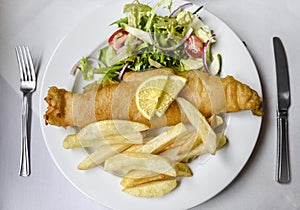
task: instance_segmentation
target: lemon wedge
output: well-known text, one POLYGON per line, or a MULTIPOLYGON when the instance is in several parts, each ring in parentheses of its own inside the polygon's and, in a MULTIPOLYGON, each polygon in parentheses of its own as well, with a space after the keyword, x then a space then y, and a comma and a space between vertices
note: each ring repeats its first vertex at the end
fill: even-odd
POLYGON ((186 78, 174 75, 170 76, 169 76, 168 80, 164 87, 161 97, 160 96, 156 109, 156 113, 155 111, 156 116, 161 117, 165 112, 171 104, 176 98, 179 93, 185 85, 187 80, 186 78))
POLYGON ((135 98, 137 107, 140 112, 145 118, 149 120, 154 116, 159 99, 161 96, 165 86, 168 80, 168 76, 164 75, 158 75, 160 76, 155 76, 151 77, 140 84, 136 91, 135 98))
POLYGON ((168 76, 164 75, 155 76, 151 77, 143 82, 137 89, 135 97, 137 107, 140 112, 145 118, 149 120, 155 115, 161 117, 176 98, 179 93, 185 85, 186 81, 186 78, 174 75, 168 76))

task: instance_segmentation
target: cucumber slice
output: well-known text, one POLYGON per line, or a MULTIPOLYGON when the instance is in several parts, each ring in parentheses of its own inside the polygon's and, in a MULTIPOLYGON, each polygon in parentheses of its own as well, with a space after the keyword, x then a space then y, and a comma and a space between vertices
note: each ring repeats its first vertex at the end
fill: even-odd
POLYGON ((222 58, 220 54, 217 54, 216 56, 211 63, 209 67, 209 68, 211 75, 219 75, 220 71, 221 71, 222 63, 222 58))
POLYGON ((212 62, 212 52, 211 47, 212 49, 213 42, 209 42, 206 49, 206 58, 208 62, 212 62))
POLYGON ((186 59, 181 59, 180 62, 181 66, 183 69, 184 70, 201 69, 203 69, 203 60, 200 58, 190 58, 186 59))

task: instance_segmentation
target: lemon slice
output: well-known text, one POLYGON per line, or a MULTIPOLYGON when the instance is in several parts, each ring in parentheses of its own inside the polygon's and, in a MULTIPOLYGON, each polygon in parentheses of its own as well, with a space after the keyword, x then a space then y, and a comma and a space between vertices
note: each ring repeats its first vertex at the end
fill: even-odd
POLYGON ((176 98, 179 93, 185 85, 187 79, 186 78, 174 75, 170 76, 169 76, 168 80, 164 87, 163 92, 160 97, 155 112, 156 116, 161 117, 165 112, 171 104, 176 98))
POLYGON ((155 113, 158 102, 161 95, 168 80, 168 76, 164 75, 160 75, 158 76, 151 77, 142 83, 141 83, 137 89, 135 97, 137 107, 140 112, 146 119, 150 120, 153 116, 155 113))

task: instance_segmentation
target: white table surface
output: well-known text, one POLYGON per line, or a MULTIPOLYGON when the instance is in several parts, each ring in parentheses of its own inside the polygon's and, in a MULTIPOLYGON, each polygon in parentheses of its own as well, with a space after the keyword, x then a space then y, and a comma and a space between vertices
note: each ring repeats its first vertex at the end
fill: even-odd
MULTIPOLYGON (((105 0, 75 0, 71 1, 63 0, 29 0, 25 1, 9 0, 0 0, 0 112, 1 116, 0 131, 0 210, 41 210, 66 209, 79 210, 83 209, 96 210, 103 210, 108 208, 91 200, 72 186, 55 165, 48 152, 41 133, 39 110, 39 91, 42 77, 50 57, 58 43, 86 16, 96 8, 109 3, 105 0), (32 174, 27 178, 18 177, 21 129, 21 93, 19 89, 19 76, 14 47, 19 44, 29 45, 36 62, 39 66, 39 78, 38 87, 32 98, 32 107, 31 152, 32 174)), ((276 0, 245 0, 241 1, 227 0, 210 0, 206 8, 220 18, 231 27, 246 44, 256 64, 262 82, 264 97, 265 114, 260 135, 252 156, 236 179, 229 186, 216 196, 203 204, 193 209, 300 209, 300 163, 299 159, 300 143, 300 131, 299 127, 300 115, 300 87, 299 83, 300 73, 300 41, 299 37, 300 29, 300 2, 295 0, 280 1, 276 0), (276 145, 276 89, 275 68, 272 43, 273 35, 279 36, 284 43, 288 55, 292 100, 291 107, 289 113, 290 151, 291 173, 292 179, 289 184, 279 184, 274 181, 274 176, 276 145)))

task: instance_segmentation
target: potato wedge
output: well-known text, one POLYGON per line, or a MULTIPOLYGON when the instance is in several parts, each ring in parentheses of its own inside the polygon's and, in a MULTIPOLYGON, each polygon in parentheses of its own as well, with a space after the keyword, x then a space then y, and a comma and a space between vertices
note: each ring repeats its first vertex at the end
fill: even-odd
POLYGON ((183 148, 180 149, 180 153, 184 153, 182 152, 186 150, 184 149, 187 148, 190 150, 193 149, 198 146, 198 145, 202 143, 202 140, 200 139, 198 134, 197 131, 194 130, 192 131, 189 130, 176 137, 176 140, 171 144, 166 147, 165 147, 163 152, 165 151, 179 146, 183 148), (193 144, 192 143, 194 144, 190 147, 189 145, 193 144))
POLYGON ((207 120, 210 125, 212 128, 213 129, 217 128, 218 127, 224 123, 223 118, 220 116, 215 114, 213 115, 209 118, 207 120))
POLYGON ((168 178, 172 178, 172 177, 165 174, 160 174, 152 171, 138 170, 132 170, 121 180, 120 184, 125 188, 133 187, 138 185, 153 181, 163 180, 168 178))
MULTIPOLYGON (((204 154, 208 154, 209 152, 209 151, 205 145, 203 144, 201 144, 195 148, 188 153, 183 159, 182 162, 188 162, 197 157, 204 154)), ((224 134, 220 133, 218 134, 217 135, 217 142, 218 140, 217 150, 221 149, 227 142, 226 136, 224 134)))
POLYGON ((198 145, 199 138, 198 137, 198 133, 195 131, 189 131, 176 140, 168 149, 161 153, 159 154, 175 162, 179 162, 183 159, 184 159, 187 154, 195 148, 195 145, 198 145))
POLYGON ((101 121, 89 124, 78 132, 76 136, 80 141, 94 139, 105 138, 109 136, 119 135, 124 137, 124 139, 127 139, 129 143, 142 143, 143 141, 143 137, 140 131, 144 131, 148 129, 149 127, 144 124, 130 121, 122 120, 104 120, 106 121, 101 121), (132 140, 132 136, 133 132, 136 136, 136 138, 132 140))
POLYGON ((124 188, 122 191, 129 194, 139 197, 144 197, 148 198, 155 197, 160 197, 167 194, 176 188, 177 184, 177 183, 176 179, 168 179, 166 180, 154 181, 145 183, 140 185, 134 186, 135 187, 124 188))
POLYGON ((89 147, 105 145, 118 144, 125 144, 127 143, 132 144, 132 142, 140 142, 141 140, 141 135, 143 138, 143 134, 139 132, 133 132, 135 133, 130 133, 126 134, 126 137, 125 137, 121 135, 117 135, 103 136, 99 138, 95 139, 79 139, 76 134, 71 134, 66 137, 63 142, 63 147, 66 149, 71 149, 85 147, 89 147))
POLYGON ((64 148, 68 149, 72 148, 87 147, 96 146, 104 144, 114 144, 125 143, 138 144, 143 143, 143 136, 141 132, 149 129, 149 127, 141 123, 123 120, 105 120, 103 121, 99 121, 88 125, 81 129, 77 134, 73 134, 69 135, 64 139, 63 144, 64 148))
POLYGON ((226 136, 222 133, 218 133, 217 136, 218 140, 218 144, 217 148, 218 150, 222 148, 227 142, 227 140, 226 136))
POLYGON ((183 156, 193 149, 194 145, 198 144, 197 142, 199 138, 198 135, 199 134, 195 131, 191 131, 193 132, 190 132, 190 134, 186 136, 179 140, 183 142, 180 148, 179 154, 183 155, 183 156))
POLYGON ((173 163, 167 159, 161 156, 152 154, 144 153, 127 152, 125 153, 119 154, 112 157, 106 160, 104 166, 104 170, 112 172, 121 176, 123 176, 132 170, 142 170, 151 171, 164 174, 171 176, 176 176, 176 172, 174 168, 173 167, 173 163))
MULTIPOLYGON (((71 134, 67 136, 66 136, 64 140, 63 141, 63 146, 65 149, 80 148, 81 146, 80 142, 76 136, 75 134, 71 134)), ((97 143, 100 141, 98 140, 97 139, 95 143, 95 140, 91 140, 85 147, 87 147, 97 145, 97 143)))
POLYGON ((141 123, 131 121, 123 120, 102 120, 104 121, 100 121, 92 123, 88 125, 81 129, 80 134, 79 132, 78 137, 84 136, 86 138, 94 139, 94 138, 99 136, 99 133, 103 136, 117 135, 121 135, 134 132, 135 131, 144 131, 150 128, 146 125, 141 123))
POLYGON ((191 170, 187 164, 186 163, 182 163, 180 162, 176 164, 174 168, 175 168, 176 172, 176 176, 179 177, 191 177, 193 174, 191 170))
MULTIPOLYGON (((160 174, 152 171, 138 170, 132 170, 125 176, 124 176, 120 183, 123 188, 136 186, 147 182, 160 180, 173 178, 172 177, 165 174, 160 174)), ((176 177, 190 177, 193 175, 191 170, 187 164, 185 163, 178 163, 173 167, 176 171, 176 177)))
POLYGON ((182 123, 178 123, 178 124, 170 128, 156 137, 149 141, 138 150, 138 152, 147 153, 157 154, 164 150, 164 148, 173 142, 177 136, 178 136, 187 130, 186 126, 182 123))
POLYGON ((182 145, 170 148, 169 149, 164 151, 165 152, 160 153, 161 156, 168 159, 169 160, 173 161, 174 162, 180 162, 182 160, 182 156, 179 154, 180 148, 181 150, 181 146, 182 145))
POLYGON ((198 132, 199 136, 203 142, 203 144, 209 152, 209 153, 214 154, 216 150, 217 146, 217 137, 215 133, 209 124, 206 119, 190 102, 183 98, 179 97, 176 99, 179 105, 183 112, 186 116, 189 121, 198 132))
POLYGON ((187 140, 191 134, 191 132, 192 131, 188 130, 182 133, 178 136, 176 137, 174 141, 172 141, 172 143, 166 146, 163 151, 167 150, 171 148, 178 147, 176 146, 181 146, 186 143, 187 140))
POLYGON ((99 147, 99 148, 89 155, 79 164, 77 168, 80 170, 85 170, 96 167, 97 166, 101 164, 107 159, 123 151, 129 147, 130 147, 130 144, 114 144, 112 145, 103 145, 99 147))
POLYGON ((144 144, 134 144, 132 145, 127 149, 122 153, 133 152, 138 152, 143 145, 144 144))

